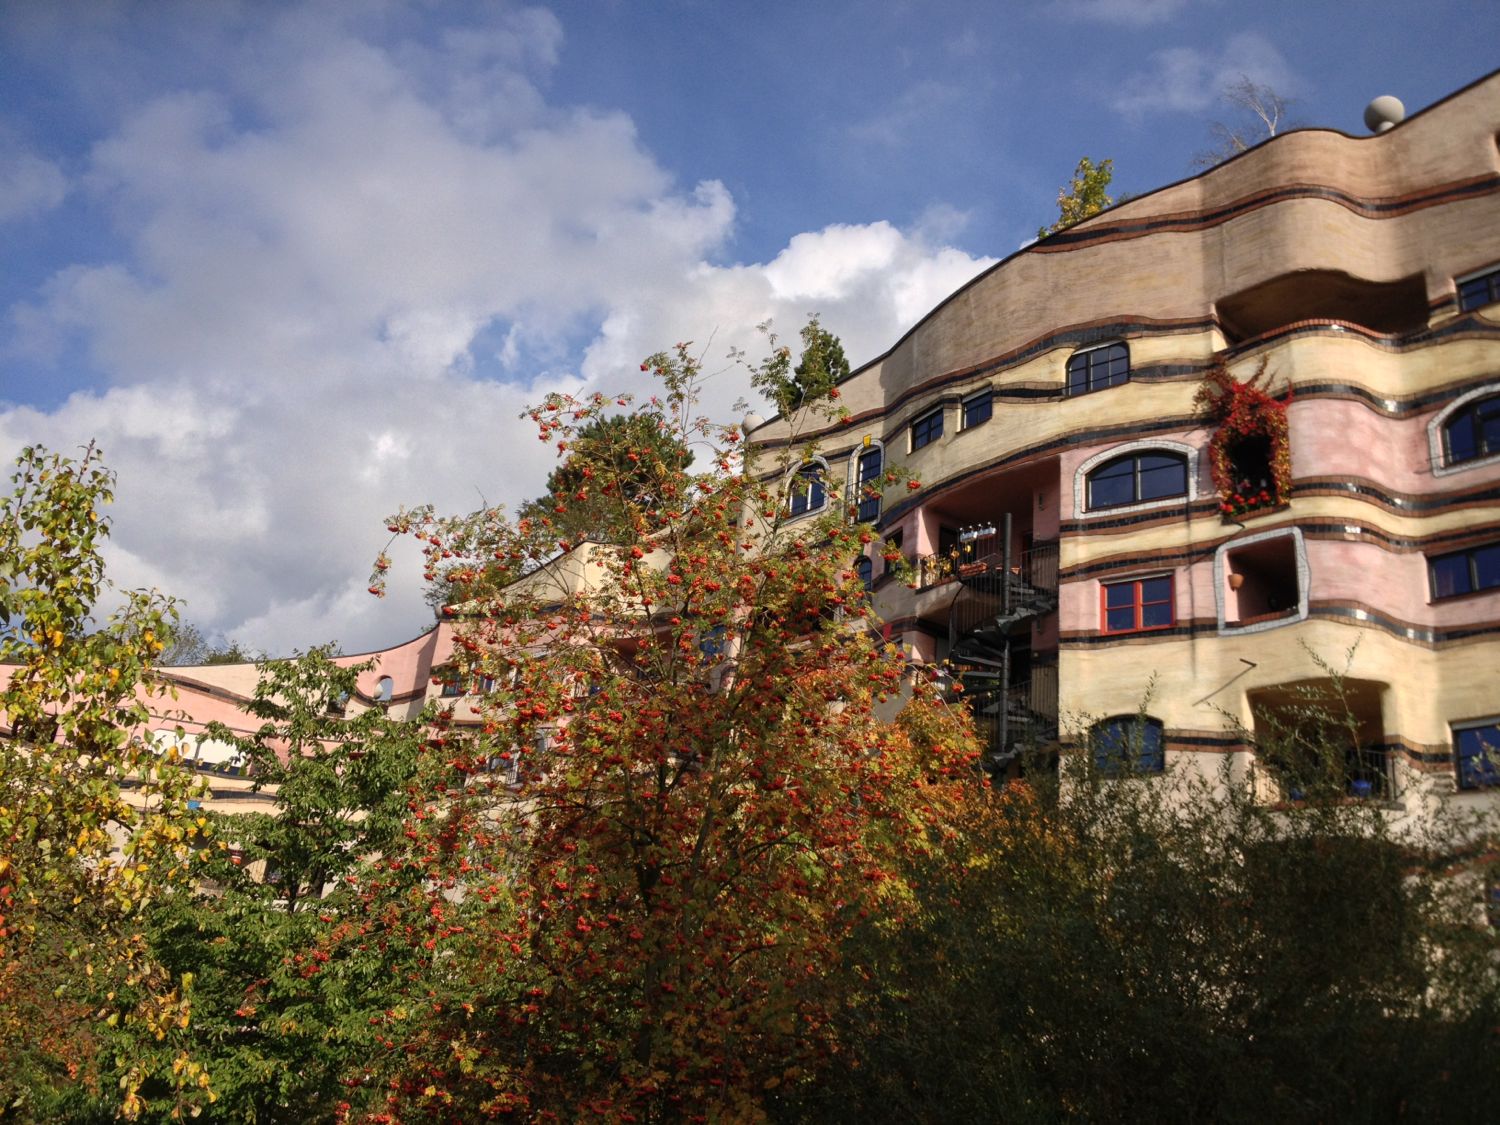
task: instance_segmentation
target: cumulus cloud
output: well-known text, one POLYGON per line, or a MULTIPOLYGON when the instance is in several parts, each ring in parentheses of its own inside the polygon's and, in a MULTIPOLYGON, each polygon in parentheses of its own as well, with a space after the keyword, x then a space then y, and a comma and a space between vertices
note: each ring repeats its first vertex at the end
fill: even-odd
POLYGON ((732 345, 758 352, 754 326, 770 318, 789 337, 808 313, 819 312, 857 360, 879 353, 943 296, 987 264, 942 244, 962 218, 941 208, 909 232, 881 222, 795 234, 770 262, 731 263, 736 204, 720 182, 681 185, 642 144, 623 114, 548 104, 537 80, 562 49, 555 19, 514 9, 419 40, 375 33, 340 16, 340 6, 316 6, 270 16, 222 59, 223 82, 166 88, 132 104, 93 146, 82 190, 110 217, 121 253, 64 267, 9 314, 12 347, 38 358, 84 354, 104 389, 76 393, 57 409, 0 408, 0 457, 31 441, 67 450, 96 437, 120 479, 114 516, 116 572, 129 584, 158 586, 187 599, 187 616, 207 629, 276 652, 336 638, 352 652, 413 636, 426 620, 416 566, 407 566, 384 603, 363 594, 369 562, 387 538, 380 519, 403 503, 431 501, 447 511, 522 500, 542 488, 552 452, 517 415, 549 389, 645 390, 639 359, 695 332, 713 370, 706 406, 721 418, 749 388, 745 373, 720 359, 732 345))
POLYGON ((0 223, 31 217, 52 209, 61 203, 67 192, 67 179, 59 165, 33 153, 0 144, 0 223))
POLYGON ((1244 32, 1231 36, 1218 51, 1193 48, 1168 48, 1151 54, 1148 68, 1127 80, 1112 98, 1115 108, 1129 118, 1139 119, 1148 113, 1161 111, 1199 113, 1213 106, 1228 86, 1242 78, 1289 94, 1297 84, 1285 59, 1267 37, 1255 32, 1244 32))

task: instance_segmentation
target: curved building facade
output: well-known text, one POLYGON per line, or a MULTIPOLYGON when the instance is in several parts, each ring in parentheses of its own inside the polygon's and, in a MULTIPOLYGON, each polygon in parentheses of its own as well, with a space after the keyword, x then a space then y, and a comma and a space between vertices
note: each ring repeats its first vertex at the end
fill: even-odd
POLYGON ((1109 740, 1130 733, 1140 768, 1211 764, 1252 754, 1240 731, 1264 731, 1308 693, 1341 688, 1359 729, 1347 763, 1350 794, 1404 802, 1442 788, 1480 802, 1500 780, 1500 716, 1500 71, 1375 137, 1356 138, 1317 129, 1285 134, 1199 176, 1130 201, 1020 251, 964 287, 839 388, 849 421, 816 429, 800 418, 773 418, 750 436, 764 450, 811 443, 885 541, 864 564, 886 627, 916 661, 951 661, 1002 765, 1022 747, 1096 727, 1109 740), (1214 371, 1230 376, 1231 400, 1215 414, 1200 392, 1214 371), (900 463, 921 483, 875 496, 884 469, 900 463), (898 552, 912 570, 899 578, 882 556, 898 552))

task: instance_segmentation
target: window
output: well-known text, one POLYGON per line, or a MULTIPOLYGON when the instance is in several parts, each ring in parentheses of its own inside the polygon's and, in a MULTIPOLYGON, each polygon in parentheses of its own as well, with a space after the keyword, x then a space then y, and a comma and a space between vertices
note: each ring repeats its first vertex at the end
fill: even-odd
POLYGON ((1105 633, 1123 633, 1168 628, 1174 623, 1173 600, 1173 579, 1170 574, 1106 584, 1101 586, 1101 610, 1102 628, 1105 633))
POLYGON ((1133 715, 1114 717, 1100 721, 1091 728, 1090 735, 1094 766, 1101 775, 1108 777, 1164 772, 1165 763, 1163 726, 1160 721, 1147 717, 1133 715))
POLYGON ((790 490, 790 514, 794 517, 822 509, 826 504, 825 466, 819 462, 806 465, 799 469, 792 482, 790 490))
POLYGON ((1436 599, 1458 596, 1493 588, 1500 587, 1500 543, 1475 547, 1429 559, 1432 597, 1436 599))
POLYGON ((962 429, 967 430, 984 423, 992 417, 993 407, 993 390, 987 389, 962 400, 962 429))
POLYGON ((1464 279, 1460 279, 1457 284, 1460 312, 1466 312, 1500 300, 1500 268, 1493 268, 1484 273, 1464 279))
POLYGON ((1459 789, 1476 789, 1500 784, 1500 719, 1453 727, 1454 744, 1459 789))
POLYGON ((392 700, 394 684, 392 677, 388 676, 381 676, 377 682, 375 697, 375 702, 387 702, 392 700))
POLYGON ((915 451, 935 442, 940 439, 943 433, 943 409, 939 407, 913 422, 910 428, 910 449, 915 451))
POLYGON ((855 561, 855 574, 865 590, 870 591, 873 587, 873 561, 869 556, 861 555, 855 561))
POLYGON ((1500 394, 1477 400, 1451 416, 1443 426, 1443 448, 1445 464, 1452 465, 1500 453, 1500 394))
POLYGON ((1070 396, 1082 394, 1125 383, 1129 377, 1129 355, 1127 346, 1121 342, 1075 353, 1069 358, 1067 366, 1067 392, 1070 396))
POLYGON ((1187 495, 1187 463, 1185 457, 1176 454, 1147 452, 1126 455, 1107 462, 1087 475, 1087 506, 1090 510, 1124 506, 1187 495))
POLYGON ((438 673, 441 685, 440 696, 444 698, 457 697, 463 695, 463 681, 459 674, 456 670, 448 669, 438 673))
POLYGON ((1260 631, 1305 618, 1309 609, 1308 595, 1310 576, 1301 528, 1290 528, 1258 533, 1238 538, 1220 546, 1215 553, 1216 604, 1220 630, 1260 631))
POLYGON ((883 447, 876 445, 865 450, 858 456, 856 472, 856 493, 858 497, 857 518, 860 522, 873 522, 879 518, 881 510, 881 479, 883 471, 883 447))

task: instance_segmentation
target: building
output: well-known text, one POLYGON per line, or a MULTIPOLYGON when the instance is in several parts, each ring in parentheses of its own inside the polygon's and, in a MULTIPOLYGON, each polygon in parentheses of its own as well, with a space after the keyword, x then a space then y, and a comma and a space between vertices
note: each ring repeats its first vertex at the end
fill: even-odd
MULTIPOLYGON (((887 351, 840 384, 845 424, 777 417, 756 427, 750 440, 763 451, 816 451, 793 475, 825 477, 826 490, 798 481, 791 509, 814 510, 842 489, 885 540, 860 561, 889 632, 917 662, 950 661, 987 733, 993 765, 1013 770, 1020 748, 1094 731, 1107 767, 1114 746, 1141 770, 1251 762, 1249 739, 1348 664, 1343 686, 1360 731, 1347 763, 1347 793, 1406 803, 1445 789, 1478 804, 1500 769, 1500 653, 1500 71, 1374 137, 1308 128, 1277 137, 1205 173, 1124 203, 1013 254, 951 296, 887 351), (1206 412, 1199 391, 1215 369, 1227 374, 1232 418, 1206 412), (921 487, 880 488, 883 470, 899 462, 921 487), (903 578, 883 556, 899 554, 911 571, 903 578)), ((1296 799, 1296 783, 1283 781, 1270 795, 1296 799)))
MULTIPOLYGON (((1242 767, 1255 760, 1249 739, 1347 666, 1345 700, 1360 728, 1347 763, 1347 793, 1408 807, 1445 790, 1474 805, 1500 798, 1500 647, 1500 71, 1373 137, 1308 128, 1279 136, 1205 173, 1132 200, 1020 250, 956 292, 880 356, 840 384, 845 423, 774 417, 749 435, 761 452, 790 452, 789 519, 811 516, 843 494, 881 538, 859 562, 890 637, 917 663, 947 663, 983 726, 993 769, 1016 771, 1023 749, 1075 742, 1092 729, 1109 768, 1127 756, 1135 769, 1242 767), (1219 372, 1232 417, 1206 413, 1201 390, 1219 372), (886 469, 901 463, 921 486, 881 488, 886 469)), ((252 665, 167 669, 178 698, 158 705, 162 736, 180 724, 226 808, 258 802, 226 748, 194 737, 213 719, 241 729, 259 671, 252 665)), ((346 659, 373 662, 347 706, 414 716, 429 698, 451 696, 457 718, 474 718, 475 685, 451 677, 452 628, 442 624, 404 645, 346 659)), ((583 582, 588 545, 538 573, 537 581, 583 582)), ((1295 799, 1297 786, 1284 778, 1267 795, 1295 799)))

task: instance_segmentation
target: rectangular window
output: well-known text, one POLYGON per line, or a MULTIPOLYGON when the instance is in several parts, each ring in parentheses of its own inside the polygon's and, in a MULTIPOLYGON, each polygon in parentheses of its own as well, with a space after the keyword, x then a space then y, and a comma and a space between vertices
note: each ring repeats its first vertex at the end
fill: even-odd
POLYGON ((858 497, 857 520, 861 522, 874 522, 879 518, 881 510, 881 493, 883 466, 883 450, 879 445, 861 452, 857 464, 856 492, 858 497))
POLYGON ((1069 358, 1067 365, 1067 395, 1073 396, 1120 385, 1128 381, 1130 369, 1128 348, 1123 342, 1076 353, 1069 358))
POLYGON ((943 412, 940 408, 930 412, 913 422, 910 428, 910 449, 916 451, 940 439, 943 433, 943 412))
POLYGON ((1500 785, 1500 719, 1487 722, 1453 727, 1453 736, 1459 789, 1474 789, 1500 785))
POLYGON ((1460 311, 1466 312, 1500 300, 1500 268, 1495 268, 1475 276, 1460 280, 1457 285, 1460 311))
POLYGON ((991 418, 993 410, 993 391, 988 389, 963 400, 962 409, 962 429, 967 430, 982 424, 991 418))
POLYGON ((1475 547, 1429 559, 1432 599, 1437 600, 1500 587, 1500 543, 1475 547))
POLYGON ((462 680, 456 672, 449 671, 442 673, 440 696, 444 698, 458 697, 464 694, 462 680))
POLYGON ((1168 628, 1174 623, 1173 600, 1173 579, 1171 574, 1106 584, 1101 586, 1101 606, 1102 626, 1104 633, 1123 633, 1168 628))

